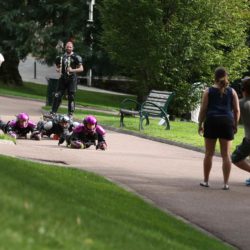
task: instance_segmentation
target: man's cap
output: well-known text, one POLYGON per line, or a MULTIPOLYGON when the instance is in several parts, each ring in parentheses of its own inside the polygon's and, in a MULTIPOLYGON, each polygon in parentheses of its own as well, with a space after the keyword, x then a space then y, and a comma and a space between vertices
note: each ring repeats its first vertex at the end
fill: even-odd
POLYGON ((250 81, 250 76, 246 76, 242 79, 241 80, 243 83, 247 81, 250 81))

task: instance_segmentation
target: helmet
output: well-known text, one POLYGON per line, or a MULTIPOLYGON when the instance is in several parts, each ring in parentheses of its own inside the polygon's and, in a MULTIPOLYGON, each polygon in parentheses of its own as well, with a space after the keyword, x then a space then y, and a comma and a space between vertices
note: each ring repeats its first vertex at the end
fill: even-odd
POLYGON ((20 120, 29 120, 29 118, 28 114, 24 113, 20 113, 17 115, 17 119, 20 120))
POLYGON ((86 126, 86 124, 96 125, 97 123, 97 121, 95 117, 90 115, 86 117, 85 117, 83 121, 83 122, 86 126))
POLYGON ((19 126, 22 128, 26 128, 28 126, 28 122, 29 118, 28 114, 24 113, 20 113, 16 116, 17 118, 18 123, 19 121, 19 126))
POLYGON ((69 123, 70 121, 70 119, 67 115, 63 115, 59 117, 59 122, 62 123, 69 123))
POLYGON ((84 126, 89 132, 93 133, 95 130, 97 123, 97 121, 95 117, 90 115, 86 117, 85 117, 83 121, 84 126))

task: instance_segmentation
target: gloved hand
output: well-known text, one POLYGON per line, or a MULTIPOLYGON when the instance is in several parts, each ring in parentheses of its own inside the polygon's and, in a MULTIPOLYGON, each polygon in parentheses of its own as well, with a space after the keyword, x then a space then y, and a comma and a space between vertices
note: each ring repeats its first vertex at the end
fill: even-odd
POLYGON ((61 136, 59 139, 58 144, 59 147, 61 143, 62 144, 63 144, 65 140, 65 138, 61 136))
POLYGON ((105 141, 100 141, 102 142, 98 142, 96 149, 105 150, 107 149, 107 145, 105 141))
POLYGON ((17 137, 16 133, 12 131, 8 131, 7 134, 15 139, 17 138, 17 137))

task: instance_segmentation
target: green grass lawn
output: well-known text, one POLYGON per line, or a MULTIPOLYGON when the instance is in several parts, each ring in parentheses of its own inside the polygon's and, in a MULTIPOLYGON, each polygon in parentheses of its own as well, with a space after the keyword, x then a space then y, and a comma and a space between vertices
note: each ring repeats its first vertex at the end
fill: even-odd
MULTIPOLYGON (((124 98, 130 98, 135 99, 135 97, 130 95, 118 95, 114 94, 97 92, 82 90, 78 89, 76 95, 76 105, 83 106, 100 107, 103 109, 114 110, 118 109, 121 102, 124 98)), ((1 95, 10 96, 18 96, 32 98, 46 101, 47 89, 47 85, 36 84, 28 82, 24 82, 24 86, 11 86, 0 84, 0 91, 1 95)), ((66 103, 66 101, 63 102, 66 103)))
POLYGON ((153 249, 158 250, 174 249, 178 250, 193 249, 233 249, 220 242, 200 232, 188 225, 170 216, 142 200, 133 194, 125 191, 101 177, 90 173, 74 169, 41 164, 0 155, 0 191, 1 195, 0 204, 0 221, 1 225, 0 236, 0 249, 37 250, 55 249, 62 250, 113 250, 149 250, 153 249))
POLYGON ((16 139, 6 134, 0 134, 0 139, 3 140, 9 140, 14 142, 15 143, 16 143, 16 139))

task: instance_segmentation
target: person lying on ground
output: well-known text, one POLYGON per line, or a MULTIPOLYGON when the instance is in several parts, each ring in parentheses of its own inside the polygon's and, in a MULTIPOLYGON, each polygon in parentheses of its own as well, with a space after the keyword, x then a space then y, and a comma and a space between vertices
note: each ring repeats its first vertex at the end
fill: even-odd
POLYGON ((38 122, 37 127, 40 132, 42 137, 46 136, 50 138, 51 138, 52 135, 54 140, 59 140, 59 145, 63 143, 65 141, 66 137, 70 135, 72 132, 74 127, 78 126, 80 124, 77 122, 75 122, 66 115, 57 114, 55 115, 44 115, 43 118, 44 120, 38 122))
POLYGON ((67 143, 69 147, 78 149, 91 147, 89 146, 93 145, 96 146, 96 149, 105 150, 107 149, 107 145, 105 140, 105 136, 106 132, 102 126, 98 124, 97 125, 97 120, 94 116, 90 115, 89 115, 83 119, 83 123, 76 127, 73 131, 72 135, 68 138, 67 143))
POLYGON ((0 127, 5 134, 7 134, 16 139, 18 139, 22 138, 27 139, 28 137, 29 132, 30 134, 30 139, 39 140, 41 139, 41 135, 39 131, 37 129, 36 123, 32 122, 29 118, 29 115, 26 113, 22 112, 17 115, 15 120, 9 121, 6 123, 2 121, 0 123, 0 127))

